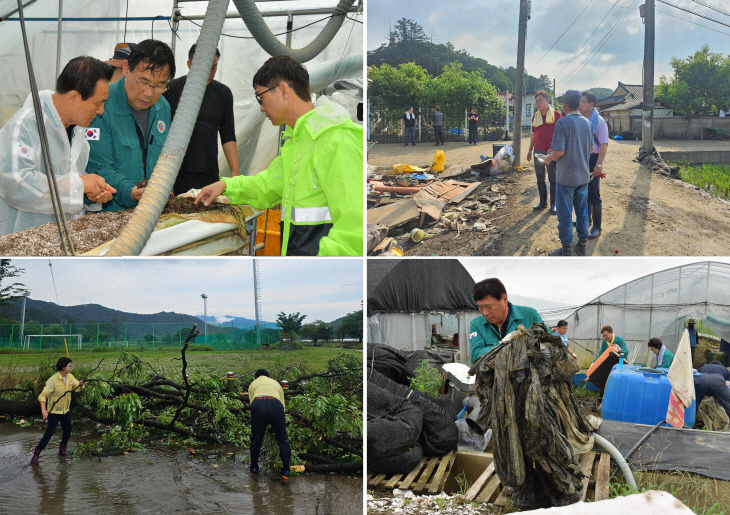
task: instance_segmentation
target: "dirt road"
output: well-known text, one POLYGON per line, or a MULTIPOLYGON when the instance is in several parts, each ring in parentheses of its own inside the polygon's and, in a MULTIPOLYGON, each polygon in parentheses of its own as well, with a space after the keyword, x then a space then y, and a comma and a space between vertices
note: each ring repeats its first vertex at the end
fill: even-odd
MULTIPOLYGON (((730 255, 730 204, 679 180, 670 178, 651 172, 634 161, 639 143, 611 140, 604 168, 608 178, 601 180, 601 194, 603 201, 603 234, 596 240, 588 240, 588 255, 669 256, 700 255, 705 256, 730 255)), ((484 217, 494 221, 490 232, 446 232, 416 245, 405 242, 404 247, 408 255, 545 255, 559 246, 557 219, 546 210, 535 212, 531 209, 538 197, 533 165, 525 160, 529 140, 522 139, 522 171, 512 173, 497 182, 507 196, 506 204, 484 217)), ((373 145, 368 154, 368 164, 388 168, 395 163, 427 164, 432 161, 434 146, 425 143, 414 147, 397 144, 373 145)), ((492 155, 492 142, 485 142, 475 146, 468 146, 464 143, 449 143, 445 145, 447 166, 460 166, 477 163, 480 155, 492 155)), ((687 141, 663 140, 656 142, 658 150, 728 149, 727 141, 687 141)))

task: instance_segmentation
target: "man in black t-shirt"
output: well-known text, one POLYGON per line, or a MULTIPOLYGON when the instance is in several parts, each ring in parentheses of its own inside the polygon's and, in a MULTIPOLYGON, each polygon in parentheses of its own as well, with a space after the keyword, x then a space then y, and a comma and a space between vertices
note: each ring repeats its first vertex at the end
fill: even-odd
MULTIPOLYGON (((239 176, 237 148, 233 112, 233 97, 230 88, 214 79, 220 54, 217 49, 216 54, 199 112, 188 147, 174 186, 174 193, 177 195, 185 192, 192 188, 199 189, 219 180, 217 134, 220 134, 223 151, 231 171, 231 176, 239 176)), ((164 94, 170 105, 173 119, 186 81, 186 75, 170 82, 167 90, 164 94)), ((196 46, 194 43, 189 51, 188 68, 191 64, 196 46)))

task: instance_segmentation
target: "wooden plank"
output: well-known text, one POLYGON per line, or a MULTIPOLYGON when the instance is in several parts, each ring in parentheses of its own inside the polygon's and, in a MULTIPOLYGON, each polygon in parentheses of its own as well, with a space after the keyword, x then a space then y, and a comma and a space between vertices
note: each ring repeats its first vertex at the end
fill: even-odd
POLYGON ((596 474, 595 489, 595 502, 609 498, 609 482, 610 460, 610 454, 603 452, 605 453, 601 453, 596 474))
POLYGON ((404 489, 409 489, 412 483, 415 479, 418 473, 426 463, 427 458, 422 458, 417 466, 412 469, 401 484, 399 488, 404 489))
POLYGON ((477 497, 476 500, 478 502, 490 502, 490 500, 494 495, 502 486, 501 482, 498 476, 495 473, 490 479, 488 483, 477 497))
POLYGON ((580 459, 580 467, 582 471, 586 476, 582 482, 582 490, 581 494, 580 501, 585 501, 588 486, 592 470, 593 462, 595 458, 595 452, 591 451, 587 453, 582 455, 580 459))
POLYGON ((423 472, 420 476, 418 480, 412 489, 415 492, 420 492, 424 491, 433 471, 440 460, 437 458, 430 458, 423 472))
POLYGON ((403 474, 395 474, 384 485, 384 487, 390 489, 390 488, 394 488, 401 480, 404 476, 403 474))
POLYGON ((502 507, 506 506, 507 502, 510 498, 510 495, 507 494, 507 489, 503 487, 500 493, 494 503, 497 506, 502 507))
POLYGON ((445 484, 451 472, 453 464, 455 460, 456 456, 456 451, 452 451, 447 461, 448 461, 446 470, 438 485, 438 492, 444 491, 445 484))
POLYGON ((428 491, 429 494, 435 494, 440 492, 440 486, 443 481, 445 484, 446 473, 456 451, 452 450, 448 454, 444 455, 441 459, 428 491))
POLYGON ((386 475, 385 473, 381 473, 376 475, 371 479, 369 479, 368 484, 372 486, 377 486, 381 481, 385 479, 386 475))
POLYGON ((468 501, 474 500, 479 493, 490 478, 494 474, 495 466, 493 461, 488 466, 467 491, 464 498, 468 501))

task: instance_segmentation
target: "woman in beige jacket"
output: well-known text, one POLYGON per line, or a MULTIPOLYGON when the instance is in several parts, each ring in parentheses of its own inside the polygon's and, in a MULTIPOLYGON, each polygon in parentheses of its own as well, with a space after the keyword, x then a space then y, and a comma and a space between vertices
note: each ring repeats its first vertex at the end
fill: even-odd
POLYGON ((38 465, 40 453, 45 448, 60 422, 63 430, 63 434, 59 449, 59 455, 67 456, 67 444, 70 438, 72 426, 69 412, 71 401, 71 392, 84 387, 83 381, 78 381, 71 373, 71 359, 63 357, 57 361, 56 368, 57 372, 48 379, 43 390, 39 396, 40 405, 43 418, 49 422, 45 433, 35 450, 30 465, 38 465))

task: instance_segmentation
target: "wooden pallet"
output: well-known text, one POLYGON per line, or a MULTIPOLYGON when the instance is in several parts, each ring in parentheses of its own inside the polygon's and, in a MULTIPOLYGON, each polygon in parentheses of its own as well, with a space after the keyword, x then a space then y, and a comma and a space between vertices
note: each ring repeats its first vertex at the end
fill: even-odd
MULTIPOLYGON (((412 490, 416 494, 435 494, 442 491, 451 470, 456 455, 454 451, 440 458, 423 458, 415 468, 405 475, 368 474, 368 487, 391 489, 395 488, 412 490)), ((609 453, 597 453, 592 451, 580 456, 580 466, 585 475, 582 485, 581 500, 600 501, 609 497, 609 479, 610 457, 609 453)), ((505 506, 510 496, 496 474, 494 464, 490 463, 464 495, 466 501, 489 502, 499 506, 505 506)))
POLYGON ((457 451, 452 451, 441 457, 425 457, 420 460, 419 464, 407 474, 398 474, 391 476, 382 473, 378 474, 372 473, 367 475, 368 487, 379 487, 389 489, 398 488, 403 490, 408 489, 417 494, 427 494, 432 495, 441 492, 450 473, 457 451))

